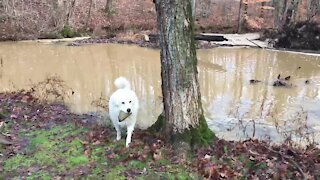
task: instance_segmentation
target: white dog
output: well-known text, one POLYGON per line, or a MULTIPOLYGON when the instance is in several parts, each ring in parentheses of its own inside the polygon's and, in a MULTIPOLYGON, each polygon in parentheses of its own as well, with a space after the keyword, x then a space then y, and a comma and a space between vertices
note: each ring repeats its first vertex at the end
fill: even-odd
POLYGON ((121 139, 121 128, 127 127, 127 130, 126 147, 128 147, 131 142, 131 140, 132 134, 135 126, 139 105, 138 99, 134 91, 133 90, 132 92, 129 81, 125 78, 124 77, 120 77, 115 80, 115 85, 118 89, 111 96, 109 100, 109 114, 117 133, 116 141, 121 139))

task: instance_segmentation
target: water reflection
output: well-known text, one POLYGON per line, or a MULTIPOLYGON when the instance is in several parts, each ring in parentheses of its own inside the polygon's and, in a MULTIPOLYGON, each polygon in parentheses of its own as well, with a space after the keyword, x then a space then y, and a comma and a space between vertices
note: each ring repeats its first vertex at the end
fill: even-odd
MULTIPOLYGON (((250 137, 270 139, 274 141, 282 141, 289 137, 298 140, 303 136, 311 134, 319 143, 320 139, 319 131, 320 127, 320 98, 319 94, 320 80, 320 56, 314 56, 257 49, 239 48, 219 48, 215 49, 198 51, 199 65, 199 75, 203 104, 209 125, 218 135, 228 139, 244 139, 250 137), (279 74, 283 76, 291 75, 292 88, 275 87, 271 85, 279 74), (263 82, 255 84, 250 84, 249 79, 257 79, 263 82), (310 80, 310 84, 305 84, 305 80, 310 80)), ((0 43, 0 56, 5 64, 0 69, 0 75, 1 91, 10 91, 30 87, 31 83, 36 83, 52 75, 61 77, 74 92, 66 102, 72 111, 79 113, 95 112, 100 110, 90 102, 100 98, 109 96, 114 90, 113 80, 120 75, 127 77, 131 82, 139 97, 141 104, 138 126, 146 127, 154 122, 161 111, 161 100, 159 51, 132 46, 116 45, 94 45, 79 47, 70 47, 59 44, 15 43, 0 43)))

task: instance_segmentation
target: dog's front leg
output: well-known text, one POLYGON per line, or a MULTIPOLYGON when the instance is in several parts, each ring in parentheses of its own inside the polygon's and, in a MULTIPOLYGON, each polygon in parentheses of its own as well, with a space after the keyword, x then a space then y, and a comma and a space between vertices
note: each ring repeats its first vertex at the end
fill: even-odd
POLYGON ((128 126, 127 129, 126 145, 126 147, 129 147, 130 142, 131 144, 131 139, 134 128, 133 126, 128 126))
POLYGON ((117 134, 116 140, 119 141, 121 138, 121 130, 119 126, 117 125, 115 125, 115 127, 117 134))

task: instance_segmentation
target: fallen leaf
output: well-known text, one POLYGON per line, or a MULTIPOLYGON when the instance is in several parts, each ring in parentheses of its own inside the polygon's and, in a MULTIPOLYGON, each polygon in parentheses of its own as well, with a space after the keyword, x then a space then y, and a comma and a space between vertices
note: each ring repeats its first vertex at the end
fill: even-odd
POLYGON ((84 156, 88 156, 87 157, 90 155, 91 151, 91 149, 89 148, 84 151, 84 156))
POLYGON ((161 151, 156 151, 155 153, 154 151, 153 158, 156 162, 157 161, 161 159, 162 158, 161 153, 161 151))
POLYGON ((90 143, 88 141, 80 140, 79 138, 79 140, 82 145, 86 145, 90 143))
POLYGON ((98 140, 94 142, 93 141, 93 145, 98 145, 102 143, 98 140))
POLYGON ((10 117, 12 119, 17 119, 19 117, 17 115, 13 114, 11 114, 10 117))
POLYGON ((204 156, 204 159, 209 159, 213 156, 211 156, 207 154, 204 156))

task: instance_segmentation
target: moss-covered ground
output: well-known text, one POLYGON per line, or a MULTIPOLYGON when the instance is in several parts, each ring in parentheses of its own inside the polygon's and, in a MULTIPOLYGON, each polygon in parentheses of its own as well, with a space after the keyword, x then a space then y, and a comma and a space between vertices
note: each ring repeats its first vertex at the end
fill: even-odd
POLYGON ((194 155, 189 157, 189 161, 182 163, 174 163, 170 145, 165 145, 163 139, 159 138, 153 134, 139 130, 135 131, 130 148, 125 148, 125 140, 115 141, 115 132, 112 127, 103 127, 98 125, 96 117, 88 115, 77 115, 69 112, 67 108, 61 104, 40 102, 28 93, 22 92, 18 93, 0 93, 0 179, 106 179, 199 179, 203 178, 214 179, 313 179, 320 179, 320 150, 314 146, 303 149, 296 149, 285 145, 279 146, 271 146, 267 143, 254 140, 249 140, 242 142, 232 142, 217 139, 207 147, 195 150, 194 155))

